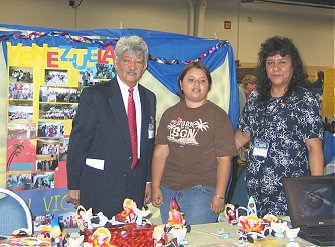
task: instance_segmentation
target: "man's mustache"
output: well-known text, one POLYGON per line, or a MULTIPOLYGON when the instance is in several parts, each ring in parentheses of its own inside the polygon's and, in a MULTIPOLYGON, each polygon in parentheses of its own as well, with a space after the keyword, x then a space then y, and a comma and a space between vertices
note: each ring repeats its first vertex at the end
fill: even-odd
POLYGON ((126 72, 128 74, 137 74, 138 76, 139 72, 139 71, 135 69, 127 69, 126 72))

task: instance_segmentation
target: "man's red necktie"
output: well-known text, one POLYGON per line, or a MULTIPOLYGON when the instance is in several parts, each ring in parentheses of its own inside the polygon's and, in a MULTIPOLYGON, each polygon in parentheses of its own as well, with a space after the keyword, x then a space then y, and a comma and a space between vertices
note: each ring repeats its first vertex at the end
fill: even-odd
POLYGON ((136 112, 135 105, 133 97, 133 94, 134 88, 129 88, 128 105, 128 121, 130 133, 131 143, 133 158, 131 165, 131 169, 133 169, 137 163, 138 159, 137 139, 137 135, 136 118, 136 112))

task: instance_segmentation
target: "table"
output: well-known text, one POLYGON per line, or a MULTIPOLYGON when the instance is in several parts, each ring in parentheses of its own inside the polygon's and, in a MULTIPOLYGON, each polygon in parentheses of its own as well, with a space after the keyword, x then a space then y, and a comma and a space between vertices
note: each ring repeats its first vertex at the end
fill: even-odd
MULTIPOLYGON (((185 240, 189 241, 187 246, 186 244, 185 247, 236 247, 240 246, 247 247, 311 247, 315 245, 304 240, 297 237, 297 245, 289 245, 288 246, 289 242, 287 238, 283 239, 278 239, 274 237, 270 234, 263 239, 257 240, 253 243, 245 242, 243 246, 238 240, 239 236, 237 232, 237 225, 231 225, 227 222, 221 222, 217 223, 196 225, 191 225, 191 232, 186 234, 185 240), (220 236, 213 235, 216 234, 223 229, 228 233, 228 238, 223 238, 220 236)), ((79 237, 78 229, 70 229, 69 234, 73 237, 79 237)), ((18 246, 7 242, 8 241, 0 241, 0 246, 18 246)), ((49 245, 41 244, 37 246, 47 246, 49 245)))
MULTIPOLYGON (((217 223, 199 225, 195 225, 191 226, 191 232, 187 234, 185 238, 188 242, 188 245, 185 245, 185 247, 201 247, 232 247, 241 246, 239 240, 238 241, 239 236, 237 232, 237 225, 231 225, 227 222, 221 222, 217 223), (212 235, 218 233, 222 228, 229 234, 228 238, 224 239, 220 236, 212 235)), ((256 240, 253 244, 248 242, 244 242, 244 247, 276 247, 285 246, 289 247, 289 241, 287 238, 283 239, 278 239, 269 234, 266 238, 260 240, 256 240)), ((298 245, 295 245, 295 247, 310 247, 315 245, 304 240, 300 238, 297 238, 298 245)))

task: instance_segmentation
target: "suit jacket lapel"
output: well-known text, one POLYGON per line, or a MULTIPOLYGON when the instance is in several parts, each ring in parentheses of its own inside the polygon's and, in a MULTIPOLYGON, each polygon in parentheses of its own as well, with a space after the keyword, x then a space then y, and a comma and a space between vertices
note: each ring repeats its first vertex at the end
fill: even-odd
POLYGON ((113 78, 110 85, 111 92, 110 93, 109 101, 113 115, 114 115, 125 138, 125 139, 129 145, 130 148, 131 146, 130 135, 129 131, 127 114, 125 109, 122 96, 121 91, 116 78, 113 78))

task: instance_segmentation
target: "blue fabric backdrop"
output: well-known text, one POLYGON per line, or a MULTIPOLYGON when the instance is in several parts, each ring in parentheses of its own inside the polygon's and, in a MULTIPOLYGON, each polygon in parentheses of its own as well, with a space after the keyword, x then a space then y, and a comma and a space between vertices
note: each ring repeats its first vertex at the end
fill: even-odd
MULTIPOLYGON (((239 109, 235 62, 234 57, 233 50, 229 42, 225 40, 207 39, 191 36, 179 34, 139 29, 106 29, 84 30, 67 30, 38 27, 32 27, 16 25, 0 25, 0 28, 12 29, 13 31, 0 30, 0 41, 4 41, 9 42, 13 45, 21 43, 25 46, 31 46, 33 43, 39 46, 46 44, 51 47, 58 47, 62 45, 70 45, 74 48, 103 47, 108 44, 114 46, 117 40, 122 36, 137 35, 142 37, 148 45, 151 58, 148 64, 148 71, 167 88, 174 93, 178 93, 178 84, 177 79, 182 67, 189 61, 199 59, 208 67, 211 72, 223 64, 227 57, 229 63, 230 85, 230 96, 229 109, 228 113, 231 119, 234 128, 236 128, 238 119, 239 109), (72 39, 76 36, 82 37, 80 39, 72 39), (36 32, 36 35, 30 34, 27 32, 36 32)), ((2 42, 5 56, 7 58, 5 42, 2 42)))

